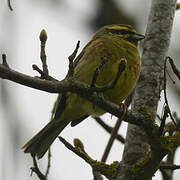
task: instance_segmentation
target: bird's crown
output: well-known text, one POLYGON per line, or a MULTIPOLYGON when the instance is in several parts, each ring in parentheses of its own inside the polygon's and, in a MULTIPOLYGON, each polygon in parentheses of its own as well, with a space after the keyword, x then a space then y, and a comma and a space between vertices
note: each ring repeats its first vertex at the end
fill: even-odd
POLYGON ((116 36, 114 37, 118 37, 125 40, 129 41, 134 44, 137 45, 137 42, 140 40, 144 39, 144 36, 140 34, 137 34, 135 29, 133 28, 131 27, 133 26, 122 24, 112 24, 114 25, 109 25, 105 26, 100 29, 95 33, 94 38, 99 37, 111 37, 109 38, 116 36))

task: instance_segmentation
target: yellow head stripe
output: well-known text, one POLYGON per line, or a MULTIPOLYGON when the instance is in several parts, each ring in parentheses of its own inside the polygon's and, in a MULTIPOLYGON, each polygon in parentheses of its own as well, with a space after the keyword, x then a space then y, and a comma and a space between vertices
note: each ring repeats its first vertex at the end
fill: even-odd
POLYGON ((125 30, 133 32, 136 32, 135 29, 134 29, 129 25, 113 25, 109 26, 106 26, 107 29, 112 30, 125 30))

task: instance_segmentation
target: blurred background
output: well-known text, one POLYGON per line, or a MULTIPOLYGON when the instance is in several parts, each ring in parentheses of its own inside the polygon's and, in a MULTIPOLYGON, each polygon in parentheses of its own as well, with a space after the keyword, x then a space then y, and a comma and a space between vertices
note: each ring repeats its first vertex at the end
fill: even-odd
MULTIPOLYGON (((139 33, 145 34, 146 27, 151 4, 150 0, 128 0, 124 1, 112 0, 77 0, 73 1, 69 0, 40 0, 12 1, 13 12, 9 10, 6 0, 1 0, 0 4, 0 54, 4 53, 7 54, 7 60, 11 68, 18 71, 33 76, 40 75, 32 70, 32 64, 36 64, 41 67, 39 55, 40 49, 39 33, 43 29, 47 30, 48 37, 46 49, 48 64, 50 75, 60 80, 64 78, 68 69, 68 57, 73 51, 78 40, 82 41, 80 50, 91 38, 94 32, 101 26, 114 23, 129 24, 133 25, 139 33)), ((50 119, 52 107, 57 95, 43 92, 19 85, 9 81, 0 79, 0 179, 6 180, 15 179, 19 179, 34 180, 38 179, 34 173, 31 177, 32 158, 21 150, 22 145, 41 129, 50 119)), ((92 172, 90 167, 81 159, 67 149, 57 139, 52 146, 52 162, 50 172, 49 179, 64 179, 68 180, 75 179, 81 179, 92 180, 92 172)), ((100 160, 110 135, 102 129, 92 118, 88 118, 73 129, 69 126, 60 134, 72 144, 74 138, 80 138, 84 144, 86 152, 94 159, 100 160)), ((169 54, 175 61, 178 67, 180 67, 180 46, 179 42, 180 22, 180 11, 177 10, 174 23, 169 54)), ((171 80, 168 83, 168 97, 170 106, 173 111, 178 111, 180 106, 180 87, 177 82, 174 86, 171 80)), ((119 142, 115 141, 107 162, 120 161, 123 150, 123 145, 119 142)), ((107 114, 102 117, 108 125, 112 125, 116 122, 116 118, 107 114)), ((44 173, 47 162, 47 157, 37 162, 44 173)), ((127 124, 123 123, 119 131, 124 137, 126 130, 127 124)), ((161 180, 161 175, 158 171, 152 180, 161 180)), ((178 180, 180 175, 180 170, 174 172, 174 179, 178 180)), ((160 116, 163 104, 163 94, 159 106, 159 114, 160 116)), ((169 73, 173 80, 177 80, 169 67, 169 73)), ((175 163, 180 164, 180 160, 177 152, 175 163)))

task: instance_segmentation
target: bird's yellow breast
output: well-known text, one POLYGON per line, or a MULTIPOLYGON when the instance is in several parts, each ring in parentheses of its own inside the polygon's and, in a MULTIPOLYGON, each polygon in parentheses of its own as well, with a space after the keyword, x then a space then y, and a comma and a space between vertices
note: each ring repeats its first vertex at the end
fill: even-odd
MULTIPOLYGON (((104 57, 108 60, 107 61, 99 73, 96 83, 97 86, 102 86, 106 85, 112 81, 113 81, 116 76, 118 70, 118 66, 122 58, 126 59, 127 63, 125 71, 121 75, 116 85, 113 89, 108 90, 104 92, 104 97, 110 100, 115 103, 120 104, 131 92, 135 86, 139 76, 140 68, 140 59, 138 51, 136 46, 130 43, 123 40, 121 41, 114 41, 107 39, 100 39, 92 40, 83 50, 83 55, 79 61, 75 69, 75 77, 80 81, 89 84, 93 81, 92 80, 93 76, 96 69, 101 63, 101 58, 104 57)), ((105 111, 100 111, 98 107, 95 113, 100 114, 105 111)), ((82 105, 87 109, 88 107, 82 105)), ((92 106, 86 105, 92 108, 92 106)), ((90 104, 92 103, 87 102, 90 104)))

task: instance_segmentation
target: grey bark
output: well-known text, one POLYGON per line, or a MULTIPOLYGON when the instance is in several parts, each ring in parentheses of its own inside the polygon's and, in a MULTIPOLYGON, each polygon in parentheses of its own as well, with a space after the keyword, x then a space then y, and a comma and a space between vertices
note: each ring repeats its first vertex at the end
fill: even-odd
MULTIPOLYGON (((152 0, 151 10, 150 13, 146 33, 145 35, 146 37, 144 41, 142 57, 142 66, 140 78, 136 88, 136 90, 132 105, 132 110, 136 110, 140 106, 146 107, 146 108, 154 117, 156 116, 158 101, 160 97, 160 93, 162 89, 163 81, 163 68, 165 56, 166 56, 168 51, 170 40, 172 26, 175 12, 176 0, 152 0)), ((135 179, 131 173, 131 169, 136 162, 144 157, 148 153, 150 152, 150 147, 147 141, 146 134, 143 129, 135 125, 129 124, 126 137, 126 141, 124 150, 123 157, 118 170, 117 180, 133 180, 135 179)), ((148 178, 151 179, 151 177, 148 178)))

